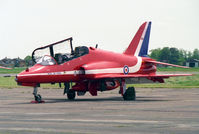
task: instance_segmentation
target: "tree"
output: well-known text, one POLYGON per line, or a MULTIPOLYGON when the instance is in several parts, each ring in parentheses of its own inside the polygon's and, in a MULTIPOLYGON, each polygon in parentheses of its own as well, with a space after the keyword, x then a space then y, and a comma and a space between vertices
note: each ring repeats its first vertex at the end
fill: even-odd
POLYGON ((199 50, 198 49, 194 49, 192 58, 195 59, 199 60, 199 50))
POLYGON ((175 64, 179 64, 179 60, 180 56, 179 50, 176 48, 170 48, 169 51, 170 49, 169 62, 170 63, 175 64))
POLYGON ((161 51, 161 48, 156 48, 158 49, 153 49, 149 51, 151 52, 149 56, 154 59, 159 60, 160 55, 161 51))
POLYGON ((166 62, 174 64, 183 65, 186 63, 184 62, 191 62, 195 61, 195 59, 199 60, 199 49, 194 49, 194 51, 193 52, 184 50, 183 49, 173 48, 175 47, 168 48, 170 47, 166 47, 162 48, 163 49, 159 48, 150 50, 150 55, 149 55, 150 57, 159 61, 166 62))
POLYGON ((179 61, 178 59, 179 65, 184 65, 184 64, 187 60, 187 53, 189 53, 185 50, 181 49, 179 51, 179 61))
POLYGON ((26 56, 24 59, 26 63, 26 66, 30 66, 30 64, 32 61, 32 57, 30 56, 26 56))
POLYGON ((159 56, 159 60, 165 62, 169 62, 170 56, 170 51, 169 47, 164 47, 161 51, 159 56))
POLYGON ((193 57, 192 54, 193 56, 192 52, 188 51, 187 57, 187 61, 190 62, 194 59, 191 58, 193 57))

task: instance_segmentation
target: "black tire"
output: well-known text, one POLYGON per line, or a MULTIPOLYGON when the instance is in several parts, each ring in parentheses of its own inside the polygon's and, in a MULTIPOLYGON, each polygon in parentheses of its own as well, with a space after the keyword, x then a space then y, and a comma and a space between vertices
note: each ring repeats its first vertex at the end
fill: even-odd
POLYGON ((37 96, 33 96, 35 97, 35 101, 39 102, 38 103, 42 102, 42 98, 40 94, 35 95, 37 96))
POLYGON ((124 100, 135 100, 136 99, 136 95, 135 88, 133 87, 129 87, 124 94, 123 97, 124 100))
POLYGON ((70 100, 74 100, 76 95, 76 92, 73 90, 69 90, 67 94, 67 98, 70 100))

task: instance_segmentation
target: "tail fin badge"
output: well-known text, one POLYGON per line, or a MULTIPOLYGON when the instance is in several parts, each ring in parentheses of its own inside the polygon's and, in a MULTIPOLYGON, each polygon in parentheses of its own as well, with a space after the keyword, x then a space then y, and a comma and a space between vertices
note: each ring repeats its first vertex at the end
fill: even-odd
POLYGON ((129 73, 129 68, 126 64, 123 69, 124 74, 128 75, 127 74, 129 73))

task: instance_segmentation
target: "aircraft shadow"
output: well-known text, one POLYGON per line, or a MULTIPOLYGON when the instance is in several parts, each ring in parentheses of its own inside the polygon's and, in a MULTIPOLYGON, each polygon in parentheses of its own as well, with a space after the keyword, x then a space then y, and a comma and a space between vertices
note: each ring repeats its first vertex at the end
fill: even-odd
MULTIPOLYGON (((120 96, 116 97, 112 97, 104 98, 77 98, 74 100, 68 100, 65 98, 61 99, 63 98, 59 99, 53 98, 44 98, 45 102, 44 104, 47 103, 47 104, 50 103, 60 103, 67 102, 71 103, 80 102, 108 102, 112 101, 115 102, 113 101, 117 102, 115 101, 120 102, 136 102, 134 103, 139 102, 139 103, 142 102, 154 102, 167 101, 171 101, 173 100, 164 99, 166 98, 156 97, 141 97, 141 96, 136 98, 136 100, 132 101, 124 101, 122 97, 120 96)), ((23 104, 31 104, 31 101, 27 102, 21 103, 10 103, 10 105, 23 104)), ((35 103, 38 104, 43 104, 41 103, 35 103)))
POLYGON ((111 101, 122 101, 124 100, 120 97, 110 97, 108 98, 77 98, 74 100, 60 99, 50 98, 46 98, 46 101, 49 101, 45 103, 50 103, 65 102, 96 102, 111 101))
MULTIPOLYGON (((44 103, 55 103, 70 102, 70 103, 77 102, 108 102, 113 101, 117 102, 115 101, 119 102, 124 101, 123 99, 121 96, 117 96, 119 97, 115 97, 101 98, 77 98, 74 100, 60 99, 50 98, 46 98, 45 100, 46 102, 44 103)), ((125 101, 126 102, 151 102, 166 101, 171 101, 173 100, 168 100, 164 98, 156 97, 137 97, 135 101, 125 101)))

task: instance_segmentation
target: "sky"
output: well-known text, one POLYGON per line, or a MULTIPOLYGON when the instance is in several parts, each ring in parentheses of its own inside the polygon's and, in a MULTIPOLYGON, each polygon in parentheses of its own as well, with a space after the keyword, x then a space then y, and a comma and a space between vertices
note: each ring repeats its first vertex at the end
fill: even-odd
POLYGON ((196 48, 199 48, 199 1, 197 0, 0 0, 0 59, 7 57, 10 58, 14 58, 18 57, 23 58, 28 55, 31 55, 32 51, 36 48, 50 44, 69 37, 73 37, 73 42, 74 46, 94 46, 97 44, 100 49, 108 50, 122 53, 128 46, 138 29, 140 25, 146 21, 152 21, 151 33, 149 45, 149 49, 168 47, 173 47, 180 48, 191 51, 196 48))

